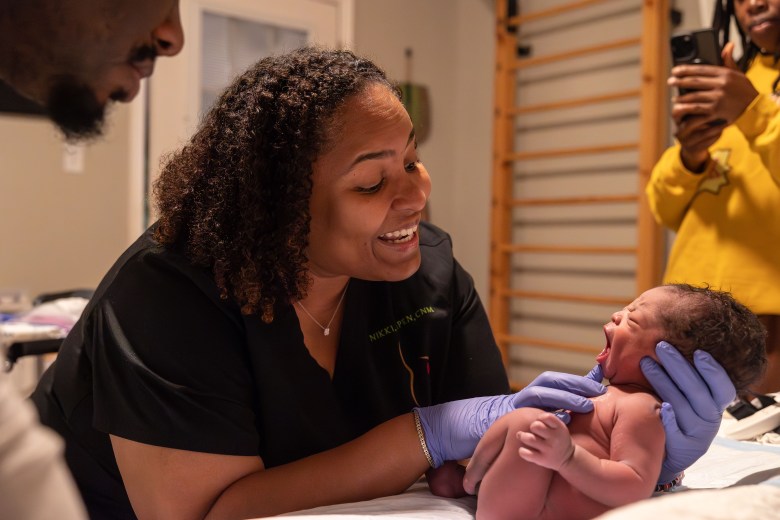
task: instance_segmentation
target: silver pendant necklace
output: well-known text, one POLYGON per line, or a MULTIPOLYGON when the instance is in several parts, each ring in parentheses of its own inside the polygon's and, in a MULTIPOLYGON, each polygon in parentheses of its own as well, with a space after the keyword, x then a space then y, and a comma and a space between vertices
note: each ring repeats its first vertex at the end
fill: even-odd
POLYGON ((301 301, 296 301, 299 307, 303 310, 305 314, 309 316, 314 323, 318 325, 323 331, 323 336, 328 336, 330 333, 330 326, 334 319, 346 294, 349 283, 349 279, 346 285, 338 302, 333 314, 325 327, 302 305, 301 301))

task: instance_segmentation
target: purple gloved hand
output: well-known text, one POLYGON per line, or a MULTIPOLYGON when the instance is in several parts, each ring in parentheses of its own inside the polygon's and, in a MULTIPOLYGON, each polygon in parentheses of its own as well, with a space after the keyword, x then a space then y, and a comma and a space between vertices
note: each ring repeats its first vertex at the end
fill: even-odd
POLYGON ((604 379, 603 372, 603 368, 600 364, 596 364, 594 367, 585 377, 599 383, 604 379))
POLYGON ((666 435, 666 455, 659 480, 661 484, 668 483, 702 456, 708 449, 719 428, 723 411, 736 395, 736 390, 724 369, 709 353, 702 351, 694 352, 694 367, 669 343, 661 340, 656 347, 656 354, 662 365, 647 357, 643 358, 640 363, 643 373, 662 400, 661 417, 666 435))
POLYGON ((514 394, 466 399, 417 409, 424 432, 427 446, 436 467, 448 460, 460 460, 471 456, 477 444, 489 427, 502 415, 521 407, 535 407, 549 410, 564 409, 585 414, 593 409, 593 403, 587 398, 605 393, 605 387, 593 378, 555 372, 544 372, 523 390, 514 394))

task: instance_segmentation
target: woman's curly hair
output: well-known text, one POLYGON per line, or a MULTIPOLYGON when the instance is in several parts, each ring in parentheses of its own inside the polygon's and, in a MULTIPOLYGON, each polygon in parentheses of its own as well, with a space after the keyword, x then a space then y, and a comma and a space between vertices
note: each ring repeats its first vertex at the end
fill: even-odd
POLYGON ((674 303, 662 312, 661 323, 666 335, 665 339, 676 347, 692 363, 694 350, 703 350, 709 352, 718 363, 725 369, 738 392, 745 390, 764 373, 767 363, 765 340, 767 332, 756 315, 732 297, 729 293, 685 284, 671 284, 663 286, 671 289, 676 293, 674 303))
POLYGON ((330 50, 314 47, 305 47, 286 54, 264 58, 234 80, 214 104, 187 145, 167 158, 161 174, 153 189, 160 216, 155 238, 160 244, 181 249, 193 263, 210 269, 223 299, 234 298, 244 314, 260 313, 266 322, 272 321, 275 305, 305 296, 309 282, 305 266, 310 225, 309 202, 312 189, 312 164, 339 136, 338 120, 339 110, 348 98, 362 92, 372 84, 382 84, 397 95, 396 88, 375 64, 346 50, 330 50))

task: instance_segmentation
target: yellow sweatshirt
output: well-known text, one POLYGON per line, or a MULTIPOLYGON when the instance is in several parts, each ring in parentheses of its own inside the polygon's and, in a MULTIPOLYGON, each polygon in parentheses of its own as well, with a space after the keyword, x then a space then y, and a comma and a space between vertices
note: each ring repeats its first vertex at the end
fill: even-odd
POLYGON ((780 314, 780 108, 771 95, 771 86, 779 72, 772 56, 758 56, 745 73, 760 94, 710 148, 711 159, 705 172, 697 175, 687 170, 681 162, 679 143, 666 151, 654 168, 646 190, 651 210, 659 223, 677 232, 664 277, 664 283, 682 282, 698 285, 707 284, 713 288, 727 291, 757 314, 780 314))

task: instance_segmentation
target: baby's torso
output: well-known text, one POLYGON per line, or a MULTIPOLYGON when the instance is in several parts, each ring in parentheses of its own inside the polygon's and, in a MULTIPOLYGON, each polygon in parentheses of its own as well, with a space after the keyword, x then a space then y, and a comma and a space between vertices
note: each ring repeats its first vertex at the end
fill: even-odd
MULTIPOLYGON (((582 447, 600 459, 609 459, 613 441, 612 433, 620 413, 621 407, 630 406, 638 399, 657 400, 655 396, 642 392, 642 396, 632 395, 639 393, 635 389, 617 386, 608 386, 606 394, 591 399, 594 403, 594 412, 586 414, 573 414, 568 428, 574 443, 582 447)), ((550 484, 547 506, 543 518, 565 518, 569 519, 584 518, 592 518, 601 514, 610 508, 586 496, 572 486, 556 472, 550 484)), ((619 442, 633 442, 630 438, 619 442)))
POLYGON ((569 430, 575 443, 583 447, 593 454, 600 458, 609 458, 612 432, 619 413, 621 399, 635 392, 616 386, 609 386, 606 393, 600 396, 591 398, 594 404, 594 412, 587 414, 572 414, 569 430))

